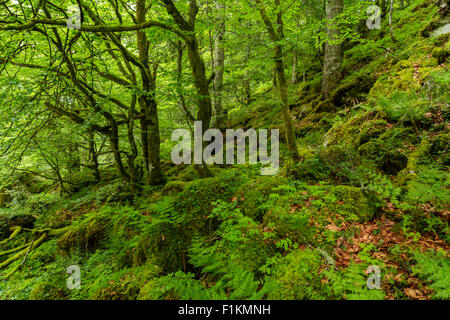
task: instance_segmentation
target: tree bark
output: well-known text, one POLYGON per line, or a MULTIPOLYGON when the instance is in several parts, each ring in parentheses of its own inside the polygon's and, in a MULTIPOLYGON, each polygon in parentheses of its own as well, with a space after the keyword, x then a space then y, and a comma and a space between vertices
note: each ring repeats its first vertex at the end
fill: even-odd
POLYGON ((396 40, 393 30, 392 19, 393 10, 394 0, 391 0, 390 4, 389 15, 389 22, 390 32, 391 38, 393 42, 397 42, 397 38, 396 40))
POLYGON ((291 81, 293 85, 297 84, 298 80, 298 51, 296 48, 293 53, 292 68, 292 77, 291 81))
POLYGON ((225 24, 225 17, 224 13, 225 9, 225 6, 218 2, 216 2, 217 18, 218 22, 217 31, 214 43, 214 60, 213 62, 215 75, 214 80, 214 109, 216 114, 216 118, 215 127, 221 130, 224 129, 224 126, 227 120, 227 113, 223 106, 223 84, 224 72, 225 50, 224 46, 225 24))
MULTIPOLYGON (((212 102, 209 90, 209 81, 206 75, 206 66, 198 47, 198 41, 195 34, 195 26, 196 16, 198 12, 198 7, 195 0, 191 0, 189 3, 189 9, 188 20, 185 19, 178 10, 172 0, 162 0, 169 15, 171 15, 178 27, 186 34, 182 37, 185 41, 192 74, 197 94, 197 99, 198 109, 197 120, 202 122, 202 134, 210 128, 212 112, 212 102)), ((200 179, 203 178, 211 177, 212 174, 205 163, 194 165, 194 167, 200 179)))
POLYGON ((92 131, 89 135, 89 152, 92 163, 92 168, 96 182, 100 182, 101 178, 99 170, 98 156, 97 151, 95 145, 95 136, 93 132, 92 131))
MULTIPOLYGON (((144 30, 137 30, 137 40, 140 64, 139 69, 141 75, 143 94, 139 98, 139 102, 141 109, 141 113, 145 114, 141 121, 141 134, 143 149, 143 156, 148 174, 148 179, 151 185, 156 185, 164 183, 164 178, 161 167, 160 158, 160 144, 159 123, 157 105, 155 98, 155 81, 156 73, 152 74, 149 65, 149 43, 146 34, 144 30)), ((145 22, 146 4, 146 0, 136 0, 136 19, 138 24, 145 22)))
POLYGON ((292 118, 289 107, 287 84, 283 61, 283 48, 279 41, 284 38, 283 29, 283 23, 282 14, 280 6, 280 0, 274 0, 277 11, 277 18, 278 32, 274 29, 273 25, 261 0, 257 0, 261 17, 265 24, 271 40, 275 45, 274 47, 275 71, 277 76, 279 93, 282 101, 282 112, 284 120, 286 132, 286 136, 289 153, 294 161, 299 161, 300 157, 296 142, 292 118))
POLYGON ((326 6, 327 22, 327 40, 325 46, 324 61, 322 85, 322 93, 324 98, 328 98, 333 89, 335 89, 337 85, 340 81, 342 76, 341 72, 342 56, 342 45, 339 40, 340 32, 336 21, 333 21, 337 16, 343 12, 343 0, 327 0, 326 6))

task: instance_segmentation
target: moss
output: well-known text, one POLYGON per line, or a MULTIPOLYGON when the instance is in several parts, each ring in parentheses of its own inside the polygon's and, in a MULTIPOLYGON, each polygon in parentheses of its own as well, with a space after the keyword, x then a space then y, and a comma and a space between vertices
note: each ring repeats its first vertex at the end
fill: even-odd
POLYGON ((336 165, 337 163, 341 163, 345 161, 351 153, 352 151, 350 146, 350 150, 348 145, 333 145, 329 147, 321 149, 320 153, 319 151, 319 156, 322 162, 331 165, 336 165))
POLYGON ((340 107, 346 105, 357 104, 352 102, 356 99, 363 100, 360 98, 365 98, 365 96, 370 90, 373 86, 376 81, 376 78, 369 74, 364 74, 348 78, 333 91, 331 95, 331 101, 333 105, 340 107))
POLYGON ((197 175, 193 167, 194 166, 188 166, 180 172, 176 177, 176 180, 185 181, 191 181, 195 179, 196 179, 197 175))
POLYGON ((180 219, 191 232, 210 232, 214 226, 212 221, 208 218, 214 205, 213 203, 218 200, 229 201, 237 187, 238 181, 237 177, 223 175, 210 178, 195 180, 187 183, 183 191, 176 196, 174 203, 174 210, 180 215, 180 219))
POLYGON ((419 31, 421 36, 425 37, 429 37, 433 30, 439 28, 440 24, 441 17, 439 16, 437 16, 435 17, 419 31))
POLYGON ((328 115, 328 113, 319 113, 311 112, 311 113, 302 119, 301 121, 294 123, 296 134, 298 137, 304 136, 309 132, 316 129, 320 128, 321 121, 324 117, 328 115))
POLYGON ((47 281, 45 281, 39 282, 30 292, 29 296, 29 300, 60 300, 64 298, 63 293, 63 291, 56 286, 54 282, 45 280, 47 281))
POLYGON ((436 60, 437 58, 437 62, 440 64, 445 62, 450 54, 450 52, 448 49, 444 48, 434 48, 432 52, 431 53, 436 60))
POLYGON ((5 192, 0 192, 0 208, 2 208, 6 206, 11 200, 11 198, 9 194, 5 192))
POLYGON ((190 242, 186 232, 179 226, 170 222, 162 220, 154 220, 145 228, 139 236, 139 240, 137 240, 137 244, 133 249, 132 253, 133 265, 138 266, 145 264, 149 262, 159 267, 162 272, 169 273, 185 269, 187 263, 186 256, 186 252, 190 242))
POLYGON ((326 113, 330 112, 337 111, 338 108, 334 105, 332 100, 330 99, 329 99, 322 101, 318 102, 314 110, 315 113, 322 113, 326 112, 326 113))
POLYGON ((261 221, 263 217, 267 210, 261 207, 267 200, 270 194, 278 192, 272 190, 275 188, 286 183, 288 181, 284 178, 273 179, 273 177, 259 177, 244 184, 243 184, 235 194, 236 200, 239 201, 240 208, 244 215, 251 217, 254 221, 261 221))
POLYGON ((399 173, 399 177, 398 182, 400 186, 404 186, 407 190, 412 183, 417 180, 417 174, 420 163, 427 159, 430 151, 430 142, 428 137, 424 137, 418 147, 412 152, 408 156, 408 163, 406 167, 399 173))
POLYGON ((276 273, 272 279, 276 284, 276 288, 268 294, 268 299, 298 300, 309 299, 322 299, 326 297, 322 295, 322 285, 320 272, 322 265, 321 255, 315 250, 306 249, 304 250, 297 250, 289 254, 281 260, 277 266, 276 273))
POLYGON ((450 133, 443 133, 434 137, 431 141, 430 149, 430 153, 437 156, 445 153, 448 152, 449 148, 450 137, 450 133))
POLYGON ((364 122, 359 133, 356 144, 360 146, 361 145, 369 141, 369 140, 377 138, 385 132, 388 124, 386 120, 382 119, 373 119, 375 120, 371 120, 364 122))
POLYGON ((134 268, 118 272, 109 276, 107 282, 100 278, 101 283, 94 283, 93 287, 99 287, 91 295, 89 298, 95 300, 136 300, 142 289, 146 284, 159 275, 161 270, 156 266, 150 264, 145 266, 134 268))
POLYGON ((390 146, 378 140, 372 140, 360 146, 358 149, 359 154, 364 157, 376 163, 377 167, 382 170, 387 174, 391 175, 395 175, 406 167, 408 163, 408 159, 406 156, 390 146))
POLYGON ((94 213, 86 219, 71 226, 58 240, 58 247, 65 252, 69 252, 74 249, 78 249, 82 251, 94 251, 104 243, 107 237, 107 231, 110 224, 110 219, 105 215, 98 213, 94 213))
POLYGON ((323 144, 325 147, 339 144, 356 147, 362 141, 361 137, 373 133, 374 135, 378 133, 369 128, 370 124, 375 125, 377 130, 382 130, 384 121, 380 121, 386 116, 384 114, 376 110, 372 110, 355 116, 342 123, 337 123, 326 133, 323 139, 323 144), (367 125, 364 124, 367 122, 374 120, 367 125))
POLYGON ((351 220, 364 222, 373 220, 378 213, 379 201, 375 196, 367 194, 359 188, 340 185, 333 188, 329 191, 337 197, 337 201, 327 200, 327 204, 330 209, 338 213, 351 220))
POLYGON ((165 195, 174 195, 178 193, 183 191, 186 185, 186 182, 182 181, 174 180, 176 181, 169 181, 164 187, 162 191, 162 194, 165 195))

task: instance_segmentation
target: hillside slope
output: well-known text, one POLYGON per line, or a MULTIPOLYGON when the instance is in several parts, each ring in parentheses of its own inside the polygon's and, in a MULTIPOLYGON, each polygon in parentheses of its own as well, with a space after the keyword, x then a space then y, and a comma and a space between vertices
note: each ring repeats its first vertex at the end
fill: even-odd
MULTIPOLYGON (((448 22, 449 6, 421 0, 394 14, 394 31, 397 42, 392 42, 387 21, 383 21, 382 29, 369 32, 367 44, 348 43, 344 56, 344 78, 328 100, 323 100, 320 93, 321 75, 310 69, 306 81, 291 89, 291 105, 302 161, 296 164, 289 160, 282 145, 282 170, 278 176, 260 177, 258 167, 247 165, 213 168, 215 177, 199 180, 191 167, 175 167, 168 163, 169 181, 164 187, 149 187, 139 196, 124 189, 120 181, 111 181, 85 187, 70 198, 60 199, 57 193, 40 192, 40 181, 25 177, 26 182, 14 187, 11 199, 1 198, 0 238, 0 299, 15 299, 450 299, 449 220, 450 186, 450 126, 448 58, 450 54, 449 33, 439 34, 448 22), (73 290, 67 287, 68 266, 79 266, 82 288, 73 290), (380 286, 370 280, 380 270, 380 286), (377 288, 368 289, 368 280, 377 288)), ((265 92, 256 97, 249 110, 232 113, 232 126, 250 128, 283 128, 273 102, 276 92, 265 92)))

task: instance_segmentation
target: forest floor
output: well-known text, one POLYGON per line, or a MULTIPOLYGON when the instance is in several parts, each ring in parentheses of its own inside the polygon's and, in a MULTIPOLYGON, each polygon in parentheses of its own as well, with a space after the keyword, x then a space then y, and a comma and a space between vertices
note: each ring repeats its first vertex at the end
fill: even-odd
MULTIPOLYGON (((144 187, 141 194, 132 194, 109 168, 101 172, 105 180, 98 184, 87 184, 69 197, 60 198, 57 188, 40 179, 25 174, 22 182, 11 186, 9 199, 0 199, 0 299, 450 299, 449 219, 450 203, 449 141, 450 133, 449 85, 450 75, 447 63, 450 52, 449 34, 433 35, 446 13, 433 6, 423 5, 424 1, 417 1, 394 19, 394 28, 398 42, 392 42, 387 24, 372 34, 369 42, 346 47, 343 65, 344 79, 328 100, 323 100, 320 93, 321 74, 290 88, 291 105, 302 161, 295 163, 289 160, 285 146, 281 146, 281 170, 277 176, 260 176, 260 166, 244 165, 212 167, 215 177, 199 180, 191 166, 175 166, 168 160, 163 163, 169 180, 165 187, 144 187), (73 290, 68 283, 77 284, 79 278, 66 272, 70 265, 79 271, 81 287, 73 290)), ((283 133, 280 110, 274 106, 277 92, 257 93, 248 109, 230 113, 230 126, 237 128, 277 128, 283 133)))

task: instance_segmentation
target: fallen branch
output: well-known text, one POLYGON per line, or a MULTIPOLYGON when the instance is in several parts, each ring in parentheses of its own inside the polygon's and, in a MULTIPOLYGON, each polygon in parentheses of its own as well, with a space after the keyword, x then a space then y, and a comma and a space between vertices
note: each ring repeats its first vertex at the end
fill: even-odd
POLYGON ((12 263, 19 259, 27 254, 28 250, 32 250, 39 246, 42 242, 46 239, 47 235, 46 233, 43 233, 42 236, 27 249, 27 248, 24 249, 8 259, 0 263, 0 269, 2 269, 6 267, 12 263))
POLYGON ((36 237, 34 237, 33 240, 28 248, 28 250, 25 255, 21 263, 12 269, 5 277, 5 279, 9 279, 12 275, 20 269, 25 262, 27 258, 33 247, 36 237))
POLYGON ((8 255, 12 253, 14 253, 23 249, 29 246, 30 244, 31 243, 26 243, 28 244, 25 244, 21 246, 8 250, 1 252, 0 251, 0 256, 3 256, 8 255))

